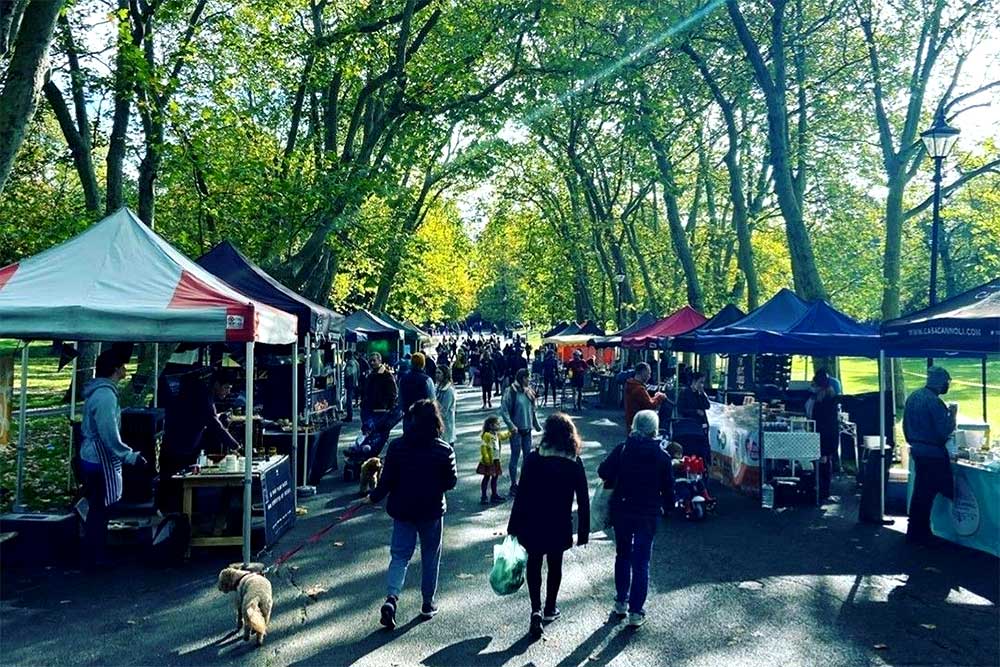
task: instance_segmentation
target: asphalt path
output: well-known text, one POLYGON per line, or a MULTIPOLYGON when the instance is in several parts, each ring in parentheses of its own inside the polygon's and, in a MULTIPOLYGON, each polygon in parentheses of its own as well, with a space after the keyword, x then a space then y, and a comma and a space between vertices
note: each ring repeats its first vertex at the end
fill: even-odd
MULTIPOLYGON (((762 511, 751 499, 722 490, 717 514, 700 523, 663 519, 654 545, 647 624, 638 631, 608 620, 613 596, 613 542, 603 532, 567 554, 559 605, 563 614, 537 643, 527 639, 529 605, 525 589, 509 597, 496 597, 487 581, 493 546, 502 540, 511 504, 484 508, 479 505, 478 432, 484 417, 477 390, 460 388, 456 455, 461 479, 449 496, 436 618, 419 621, 419 558, 414 558, 400 603, 397 630, 390 632, 378 626, 378 609, 383 599, 391 522, 381 508, 366 508, 303 549, 271 575, 276 605, 265 646, 258 649, 233 637, 232 600, 214 588, 219 569, 239 554, 204 549, 183 567, 156 570, 135 561, 98 575, 59 568, 3 571, 0 592, 0 665, 405 665, 498 667, 502 665, 720 665, 997 665, 1000 660, 1000 566, 995 558, 957 547, 913 548, 903 543, 904 518, 885 530, 858 523, 854 482, 846 477, 834 481, 840 501, 821 507, 762 511)), ((331 523, 357 500, 357 487, 333 472, 304 504, 309 511, 262 561, 269 563, 331 523)), ((583 458, 591 479, 603 455, 623 436, 619 413, 590 408, 573 416, 585 440, 583 458)), ((343 433, 341 447, 354 437, 356 426, 343 433)))

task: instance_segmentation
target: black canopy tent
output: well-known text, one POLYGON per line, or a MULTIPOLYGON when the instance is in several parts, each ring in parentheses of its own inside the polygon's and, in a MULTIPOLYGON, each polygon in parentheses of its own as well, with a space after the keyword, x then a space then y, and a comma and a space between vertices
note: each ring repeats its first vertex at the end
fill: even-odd
MULTIPOLYGON (((304 376, 301 388, 299 384, 299 344, 293 346, 289 376, 292 399, 292 443, 299 443, 299 395, 301 389, 308 405, 313 405, 308 392, 312 385, 312 366, 309 362, 316 343, 322 341, 338 343, 344 341, 345 327, 345 316, 317 304, 288 288, 246 257, 230 241, 223 241, 199 258, 197 264, 243 293, 296 317, 298 338, 305 355, 304 376)), ((336 401, 339 405, 343 384, 342 361, 337 355, 336 401)), ((291 446, 291 463, 294 476, 298 474, 297 446, 291 446)), ((308 479, 308 446, 303 463, 303 487, 308 479)), ((305 423, 308 429, 311 419, 311 410, 307 408, 305 423)))
POLYGON ((942 302, 883 324, 881 329, 882 345, 887 357, 972 357, 981 359, 982 401, 982 420, 987 421, 987 390, 986 361, 988 356, 1000 354, 1000 277, 942 302))
POLYGON ((198 259, 198 264, 242 293, 285 312, 295 315, 298 321, 298 333, 301 340, 308 335, 321 339, 341 339, 344 333, 344 316, 317 304, 295 292, 281 283, 250 260, 228 241, 223 241, 198 259))

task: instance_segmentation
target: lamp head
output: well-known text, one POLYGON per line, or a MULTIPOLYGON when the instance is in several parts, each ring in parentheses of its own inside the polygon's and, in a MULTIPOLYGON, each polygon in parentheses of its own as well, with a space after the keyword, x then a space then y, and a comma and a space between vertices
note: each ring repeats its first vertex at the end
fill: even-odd
POLYGON ((933 158, 944 158, 949 154, 960 133, 958 129, 948 125, 943 113, 940 111, 936 114, 934 122, 931 127, 920 134, 921 138, 929 155, 933 158))

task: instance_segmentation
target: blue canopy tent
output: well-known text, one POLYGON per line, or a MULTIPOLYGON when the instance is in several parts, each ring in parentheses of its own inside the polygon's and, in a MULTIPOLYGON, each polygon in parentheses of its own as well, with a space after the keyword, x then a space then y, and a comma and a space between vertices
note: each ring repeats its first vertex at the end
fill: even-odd
POLYGON ((763 332, 785 332, 801 318, 809 308, 809 304, 789 290, 783 288, 768 301, 739 320, 718 328, 708 329, 703 326, 688 333, 686 337, 678 337, 683 347, 679 347, 675 344, 674 349, 702 353, 734 353, 755 354, 755 349, 747 349, 754 342, 748 335, 763 332))

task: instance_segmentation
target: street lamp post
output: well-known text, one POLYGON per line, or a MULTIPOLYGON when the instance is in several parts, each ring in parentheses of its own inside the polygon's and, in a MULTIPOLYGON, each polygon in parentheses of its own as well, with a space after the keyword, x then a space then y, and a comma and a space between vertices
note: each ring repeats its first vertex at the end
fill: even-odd
POLYGON ((939 238, 941 195, 942 165, 944 159, 949 154, 957 139, 960 132, 957 128, 949 126, 944 117, 943 112, 939 111, 932 126, 920 134, 928 153, 935 163, 933 212, 931 242, 930 286, 929 291, 929 306, 937 305, 937 270, 939 238))
MULTIPOLYGON (((921 138, 929 155, 934 161, 934 191, 931 242, 929 305, 934 306, 937 302, 937 266, 938 262, 942 169, 943 160, 949 154, 957 139, 960 132, 957 128, 949 126, 944 117, 943 111, 939 110, 931 127, 920 134, 921 138)), ((933 364, 933 359, 928 357, 927 363, 929 367, 933 364)))
POLYGON ((617 321, 619 329, 623 328, 622 316, 623 302, 622 293, 623 283, 625 279, 625 275, 620 273, 614 276, 614 281, 617 287, 617 321))

